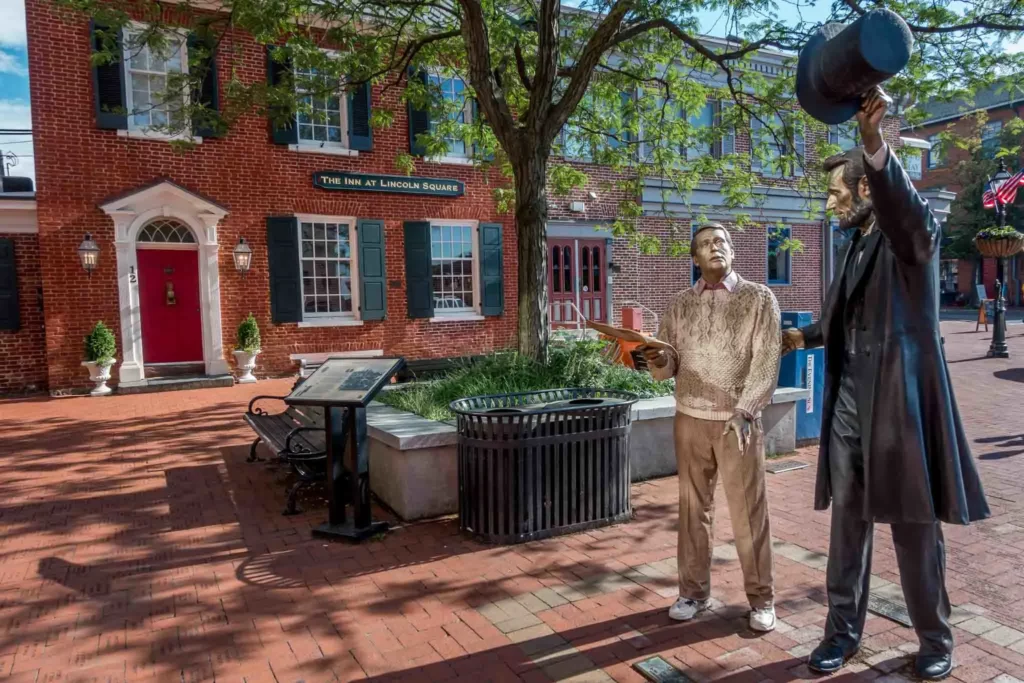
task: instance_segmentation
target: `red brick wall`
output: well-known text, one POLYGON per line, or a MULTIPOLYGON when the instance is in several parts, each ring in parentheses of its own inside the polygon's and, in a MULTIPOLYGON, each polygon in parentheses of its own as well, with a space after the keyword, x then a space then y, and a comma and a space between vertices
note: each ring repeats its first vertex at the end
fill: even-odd
MULTIPOLYGON (((287 355, 293 353, 372 349, 417 358, 485 351, 514 344, 516 317, 516 239, 511 218, 497 215, 492 195, 493 181, 474 168, 419 162, 416 175, 456 178, 466 183, 466 195, 460 198, 330 192, 313 188, 310 175, 319 169, 398 174, 392 163, 397 153, 408 151, 407 119, 395 88, 383 100, 379 89, 374 95, 374 106, 389 106, 397 115, 392 128, 375 132, 374 150, 353 158, 293 152, 270 142, 266 119, 255 115, 244 116, 223 140, 205 140, 192 151, 177 152, 165 141, 129 139, 95 126, 89 51, 88 17, 58 10, 48 0, 28 0, 26 6, 37 179, 42 272, 47 314, 46 355, 51 390, 88 386, 87 374, 81 367, 81 339, 98 319, 114 329, 121 349, 113 223, 97 206, 105 199, 165 176, 226 206, 230 213, 219 225, 221 302, 224 345, 228 358, 238 323, 251 310, 260 324, 264 349, 257 372, 276 373, 295 370, 287 355), (265 217, 293 213, 312 213, 386 219, 387 279, 401 284, 388 290, 388 320, 355 327, 299 329, 295 324, 275 326, 270 320, 265 217), (505 223, 505 316, 484 321, 440 324, 407 320, 402 220, 456 218, 505 223), (85 232, 91 232, 102 249, 99 268, 89 278, 79 265, 76 249, 85 232), (255 251, 253 269, 244 280, 235 272, 230 251, 243 235, 255 251)), ((235 56, 218 60, 221 84, 235 74, 247 82, 262 82, 266 72, 263 48, 247 37, 237 33, 228 40, 235 56)))
MULTIPOLYGON (((929 170, 927 152, 922 155, 922 178, 914 184, 922 189, 942 187, 958 193, 961 186, 957 183, 955 170, 958 163, 969 158, 969 153, 965 150, 955 147, 945 149, 945 163, 941 167, 929 170)), ((975 134, 976 119, 972 116, 960 119, 935 123, 904 131, 903 136, 927 140, 930 136, 949 131, 961 136, 968 137, 975 134)), ((1004 107, 987 111, 988 121, 1006 121, 1024 115, 1024 104, 1013 107, 1004 107)), ((1024 163, 1024 152, 1020 159, 1024 163)))
POLYGON ((42 284, 40 270, 38 237, 33 234, 4 234, 0 231, 0 237, 13 239, 14 245, 20 316, 20 329, 15 332, 0 330, 0 395, 30 391, 40 391, 47 389, 47 376, 45 344, 44 317, 38 292, 42 284))

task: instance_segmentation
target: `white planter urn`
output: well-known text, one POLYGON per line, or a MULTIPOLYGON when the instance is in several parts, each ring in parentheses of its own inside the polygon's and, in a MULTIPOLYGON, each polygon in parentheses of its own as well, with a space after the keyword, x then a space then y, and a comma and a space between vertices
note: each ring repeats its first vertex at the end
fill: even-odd
POLYGON ((256 364, 256 359, 260 351, 251 353, 241 350, 235 350, 233 353, 235 357, 236 363, 241 373, 235 380, 239 383, 252 383, 257 381, 252 372, 256 364))
POLYGON ((110 394, 113 390, 106 385, 111 376, 111 369, 116 361, 113 360, 99 362, 87 361, 81 364, 88 369, 90 374, 90 380, 94 382, 96 386, 90 393, 93 396, 100 396, 110 394))

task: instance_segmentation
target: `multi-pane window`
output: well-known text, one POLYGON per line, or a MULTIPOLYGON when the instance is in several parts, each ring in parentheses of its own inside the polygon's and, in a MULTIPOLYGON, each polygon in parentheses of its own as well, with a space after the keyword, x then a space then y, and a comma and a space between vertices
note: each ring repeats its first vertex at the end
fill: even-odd
POLYGON ((768 226, 767 255, 767 276, 768 284, 777 285, 791 284, 791 251, 787 248, 783 248, 786 242, 790 237, 790 229, 776 226, 768 226))
MULTIPOLYGON (((689 117, 688 122, 693 130, 692 134, 698 136, 702 134, 701 129, 711 128, 714 124, 715 110, 713 102, 707 102, 701 110, 689 117)), ((691 160, 710 155, 712 147, 709 142, 693 139, 691 143, 686 149, 686 157, 691 160)))
POLYGON ((933 135, 928 138, 931 148, 928 153, 928 169, 934 169, 939 168, 945 165, 945 159, 941 144, 941 140, 939 135, 933 135))
POLYGON ((347 100, 339 88, 329 88, 329 81, 314 67, 296 66, 295 72, 297 92, 300 98, 301 107, 297 113, 298 137, 300 144, 313 144, 318 146, 343 148, 347 146, 347 132, 345 127, 347 100))
POLYGON ((920 180, 922 177, 922 158, 921 151, 917 149, 910 149, 908 154, 903 160, 904 168, 909 178, 913 180, 920 180))
POLYGON ((830 144, 839 146, 843 152, 847 151, 857 146, 858 142, 858 135, 856 125, 848 122, 841 124, 829 126, 828 132, 830 144))
POLYGON ((129 112, 129 129, 142 131, 164 128, 177 123, 175 119, 184 107, 184 94, 180 87, 168 89, 168 81, 179 74, 187 73, 187 49, 185 40, 177 33, 169 33, 157 44, 147 45, 145 31, 128 31, 124 42, 126 79, 126 107, 129 112))
POLYGON ((794 118, 786 119, 785 125, 782 117, 777 114, 773 118, 771 130, 767 129, 755 118, 751 123, 754 146, 765 145, 764 161, 754 158, 754 170, 760 170, 765 176, 774 177, 803 175, 803 162, 805 158, 805 139, 802 122, 794 118), (784 163, 779 160, 784 156, 792 157, 784 163))
POLYGON ((981 153, 983 158, 988 159, 994 158, 1000 147, 1000 142, 1002 130, 1002 121, 992 121, 984 124, 981 135, 982 143, 981 153))
POLYGON ((351 225, 346 222, 299 220, 299 229, 303 311, 303 318, 328 317, 346 317, 353 316, 355 308, 353 293, 353 250, 351 225))
POLYGON ((476 303, 474 276, 475 272, 474 238, 475 230, 474 226, 456 223, 438 222, 431 225, 431 258, 435 313, 439 315, 470 312, 475 311, 476 303))
MULTIPOLYGON (((439 89, 444 101, 448 120, 460 124, 471 123, 472 113, 471 101, 466 97, 464 81, 457 77, 450 77, 433 74, 429 76, 431 86, 439 89)), ((465 141, 456 135, 446 135, 444 139, 448 148, 447 156, 466 159, 469 155, 465 141)))

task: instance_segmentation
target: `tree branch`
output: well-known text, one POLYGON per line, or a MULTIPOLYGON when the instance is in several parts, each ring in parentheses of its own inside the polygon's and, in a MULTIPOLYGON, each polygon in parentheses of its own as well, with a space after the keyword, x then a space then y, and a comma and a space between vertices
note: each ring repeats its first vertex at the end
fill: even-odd
POLYGON ((461 32, 467 53, 470 81, 475 91, 478 106, 498 140, 506 151, 511 154, 516 154, 521 146, 515 127, 515 121, 500 85, 496 81, 491 61, 489 40, 486 21, 480 0, 458 0, 463 12, 461 32))
MULTIPOLYGON (((1004 23, 993 21, 989 17, 1006 15, 1003 13, 989 13, 976 20, 960 24, 932 27, 906 23, 912 32, 926 34, 946 34, 977 29, 981 29, 1014 32, 1012 31, 1024 31, 1024 24, 1004 23)), ((857 0, 844 0, 844 3, 860 16, 867 12, 857 0)))
POLYGON ((517 40, 514 45, 514 53, 518 75, 523 85, 528 91, 532 91, 532 85, 526 69, 526 66, 521 47, 520 42, 517 40))

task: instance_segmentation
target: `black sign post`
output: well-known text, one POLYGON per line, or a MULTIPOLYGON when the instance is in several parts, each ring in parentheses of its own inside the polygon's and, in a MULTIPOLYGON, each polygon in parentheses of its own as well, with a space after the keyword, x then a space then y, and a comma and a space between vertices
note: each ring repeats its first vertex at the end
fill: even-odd
POLYGON ((385 521, 373 522, 371 511, 366 407, 383 387, 405 364, 404 358, 328 358, 312 375, 297 386, 285 400, 287 404, 323 407, 324 412, 328 506, 328 522, 313 529, 313 535, 359 541, 387 530, 389 524, 385 521), (352 505, 352 519, 348 520, 345 508, 347 502, 352 505))

